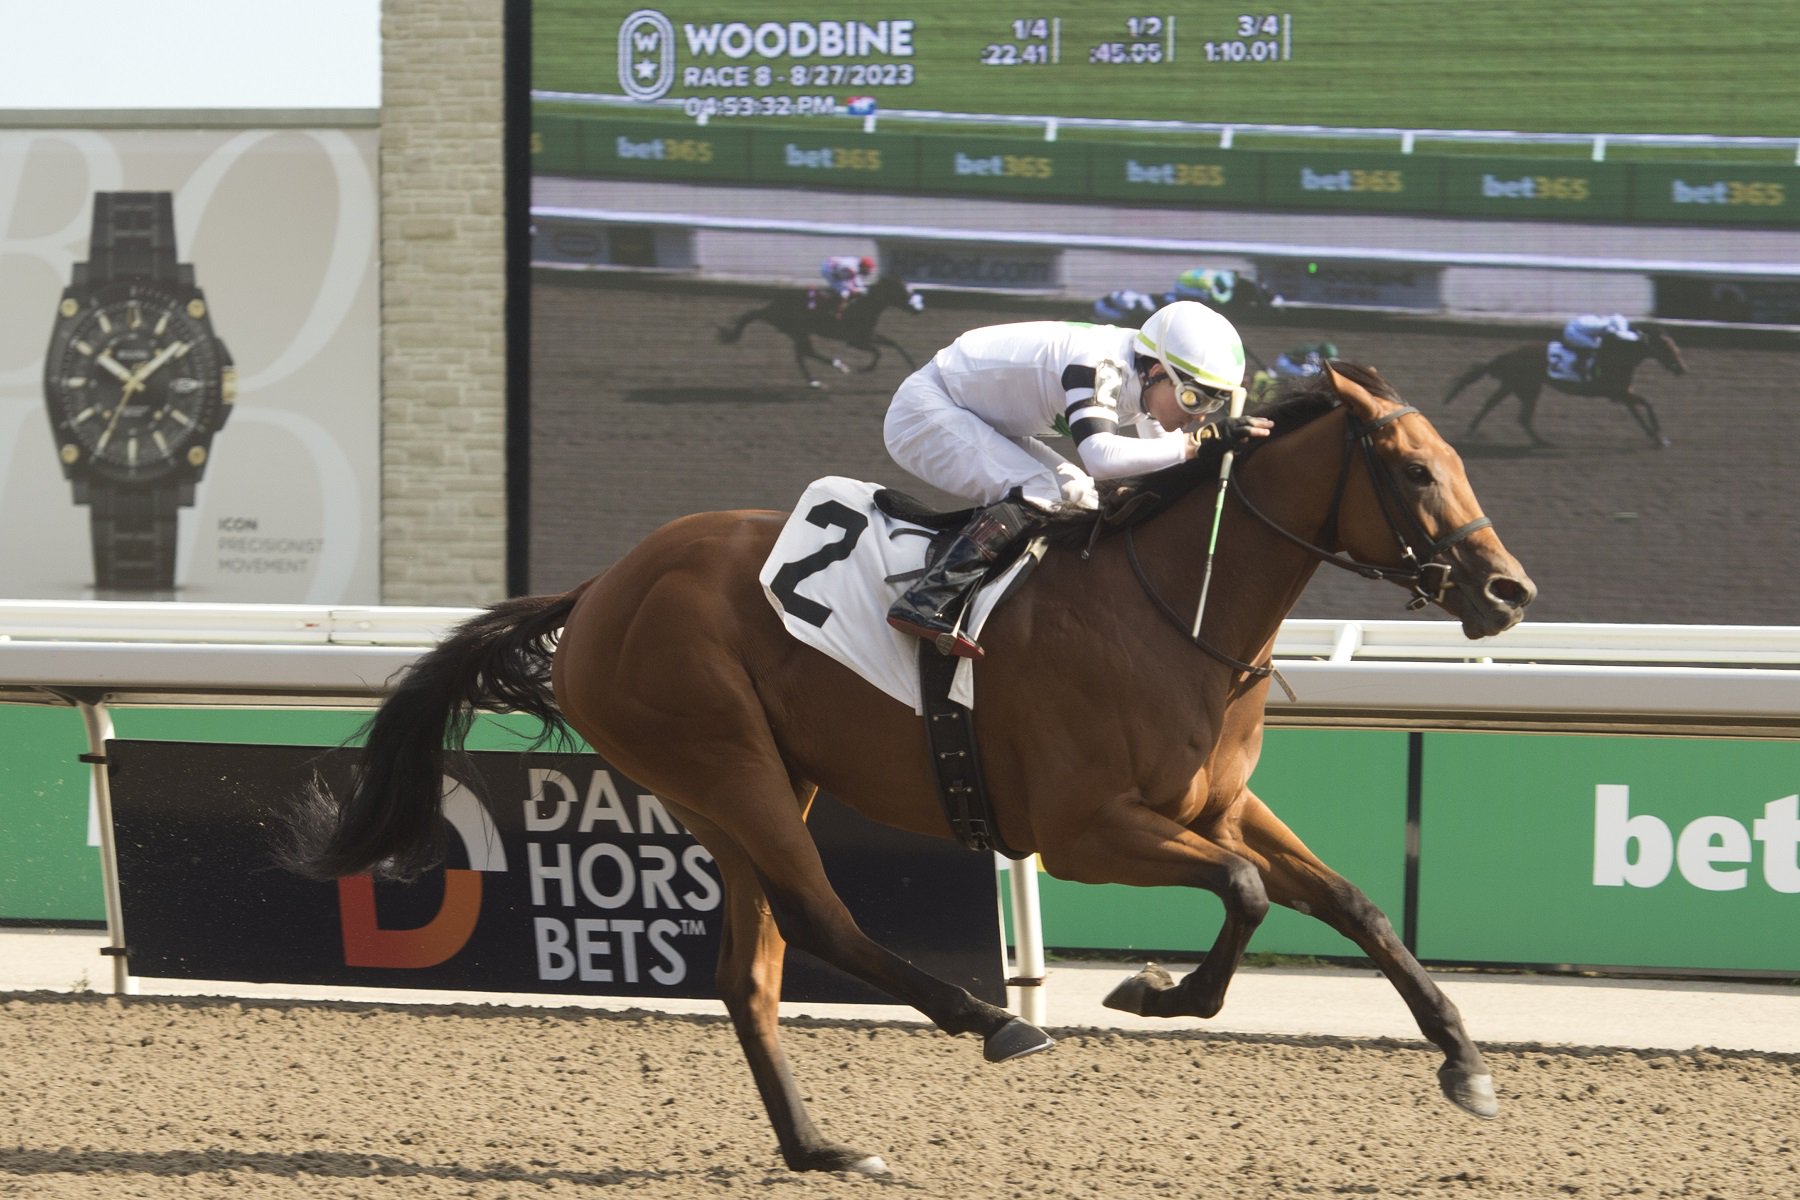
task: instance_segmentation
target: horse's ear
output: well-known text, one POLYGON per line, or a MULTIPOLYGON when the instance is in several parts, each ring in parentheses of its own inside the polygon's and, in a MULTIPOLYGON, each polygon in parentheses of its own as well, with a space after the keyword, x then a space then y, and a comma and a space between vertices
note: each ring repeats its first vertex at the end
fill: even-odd
POLYGON ((1334 369, 1327 363, 1326 370, 1338 395, 1345 405, 1363 422, 1373 421, 1390 407, 1389 403, 1375 396, 1360 384, 1334 369))

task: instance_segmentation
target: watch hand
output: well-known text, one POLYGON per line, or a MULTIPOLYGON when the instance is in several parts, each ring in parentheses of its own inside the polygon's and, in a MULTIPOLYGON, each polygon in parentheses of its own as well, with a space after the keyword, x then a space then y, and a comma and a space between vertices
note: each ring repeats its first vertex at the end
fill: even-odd
POLYGON ((134 391, 143 391, 148 377, 173 357, 190 348, 188 343, 177 341, 162 349, 151 359, 132 372, 125 381, 124 392, 127 397, 134 391))
POLYGON ((119 363, 111 355, 110 351, 103 351, 95 360, 100 366, 120 380, 129 382, 132 378, 132 372, 119 363))

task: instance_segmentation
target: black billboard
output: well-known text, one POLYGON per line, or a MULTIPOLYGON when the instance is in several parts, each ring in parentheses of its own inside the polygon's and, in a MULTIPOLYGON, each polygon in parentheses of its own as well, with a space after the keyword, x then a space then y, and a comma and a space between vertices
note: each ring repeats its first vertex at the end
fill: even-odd
MULTIPOLYGON (((116 740, 108 744, 122 906, 131 974, 148 977, 499 992, 710 998, 720 939, 722 889, 711 857, 649 793, 593 755, 479 751, 447 763, 444 811, 451 830, 447 862, 413 884, 376 883, 367 875, 327 883, 305 880, 275 865, 287 806, 317 771, 332 788, 344 787, 357 750, 116 740)), ((808 819, 834 886, 865 931, 897 954, 993 1003, 1006 1001, 993 859, 946 842, 877 826, 821 794, 808 819)), ((783 998, 818 1002, 893 1003, 892 999, 790 947, 783 998)))

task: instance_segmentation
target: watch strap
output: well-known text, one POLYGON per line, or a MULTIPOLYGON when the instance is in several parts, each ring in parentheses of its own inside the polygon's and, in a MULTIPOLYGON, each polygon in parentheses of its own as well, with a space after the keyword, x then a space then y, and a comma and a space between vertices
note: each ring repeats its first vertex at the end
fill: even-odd
POLYGON ((96 485, 89 488, 91 535, 97 589, 104 590, 173 590, 181 488, 175 485, 130 490, 96 485))
POLYGON ((94 196, 93 219, 89 252, 88 273, 90 280, 109 280, 130 277, 180 282, 171 192, 97 192, 94 196))

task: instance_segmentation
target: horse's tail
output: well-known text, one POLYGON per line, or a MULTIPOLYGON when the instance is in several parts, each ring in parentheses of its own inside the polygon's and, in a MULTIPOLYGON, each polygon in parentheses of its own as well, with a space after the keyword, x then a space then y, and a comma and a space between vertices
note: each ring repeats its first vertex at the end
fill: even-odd
POLYGON ((1460 393, 1480 379, 1491 372, 1494 364, 1492 360, 1473 365, 1463 372, 1452 385, 1442 401, 1448 407, 1460 393))
POLYGON ((290 824, 288 844, 276 855, 285 867, 312 879, 332 879, 373 869, 386 878, 410 878, 439 862, 446 841, 440 815, 445 744, 460 751, 477 709, 524 712, 544 722, 544 740, 567 731, 550 686, 551 636, 562 627, 584 587, 562 595, 516 598, 496 604, 455 628, 447 638, 409 667, 366 727, 367 739, 347 797, 335 799, 317 778, 305 791, 290 824))

